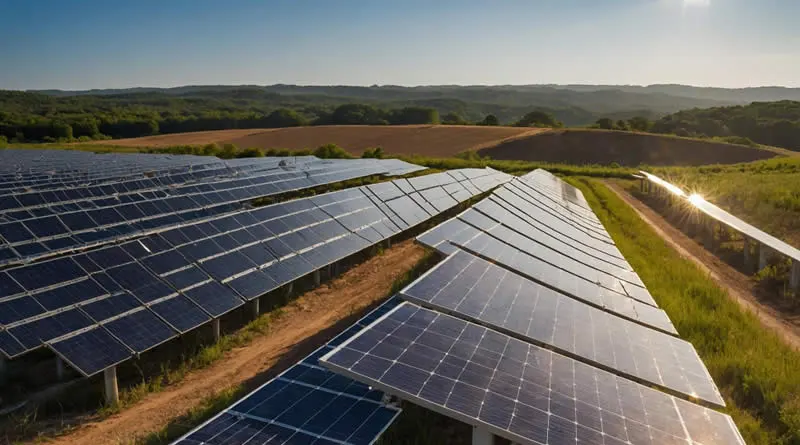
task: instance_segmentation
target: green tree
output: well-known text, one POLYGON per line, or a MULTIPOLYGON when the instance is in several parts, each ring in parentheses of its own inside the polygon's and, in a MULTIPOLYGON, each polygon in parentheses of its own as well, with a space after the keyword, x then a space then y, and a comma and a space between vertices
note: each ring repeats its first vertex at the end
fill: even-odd
POLYGON ((307 125, 308 121, 294 110, 283 108, 274 111, 264 118, 264 126, 268 128, 273 128, 294 127, 307 125))
POLYGON ((621 119, 616 122, 615 127, 618 130, 625 131, 629 131, 630 129, 626 121, 621 119))
POLYGON ((444 115, 441 120, 441 124, 454 125, 467 125, 470 123, 459 114, 455 112, 451 112, 444 115))
POLYGON ((596 125, 600 128, 609 130, 614 128, 614 123, 612 119, 608 118, 601 118, 596 121, 596 125))
POLYGON ((235 144, 230 143, 226 143, 220 152, 217 156, 223 159, 231 159, 235 158, 238 148, 235 144))
POLYGON ((545 127, 558 128, 564 125, 552 115, 543 111, 535 110, 524 115, 519 121, 515 123, 515 126, 522 127, 527 127, 531 126, 538 127, 545 127))
POLYGON ((489 126, 498 126, 499 124, 499 120, 495 115, 491 114, 488 114, 483 120, 480 124, 480 125, 489 126))
POLYGON ((235 155, 236 158, 247 158, 264 157, 264 153, 261 149, 257 148, 248 148, 237 152, 235 155))
POLYGON ((393 110, 389 112, 387 117, 390 124, 397 125, 430 124, 439 124, 439 113, 435 108, 423 107, 406 107, 399 109, 393 110))
POLYGON ((384 157, 384 153, 382 147, 377 147, 373 148, 367 148, 363 153, 361 157, 364 158, 374 158, 381 159, 384 157))
POLYGON ((650 130, 652 123, 647 118, 640 116, 635 116, 628 121, 628 125, 632 131, 640 131, 645 132, 650 130))
POLYGON ((323 159, 349 159, 354 157, 347 152, 347 151, 335 144, 327 144, 317 148, 313 153, 313 155, 323 159))
POLYGON ((51 137, 58 139, 64 139, 69 140, 73 139, 73 130, 71 126, 63 122, 54 122, 52 125, 52 132, 51 137))
POLYGON ((6 136, 4 135, 0 135, 0 148, 4 148, 8 146, 7 145, 8 141, 6 136))

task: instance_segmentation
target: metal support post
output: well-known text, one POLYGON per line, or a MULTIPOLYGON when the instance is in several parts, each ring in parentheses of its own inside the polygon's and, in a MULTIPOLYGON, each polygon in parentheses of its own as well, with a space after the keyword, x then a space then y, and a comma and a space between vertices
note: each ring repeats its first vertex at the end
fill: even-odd
POLYGON ((251 301, 251 313, 252 319, 256 319, 259 317, 260 313, 260 298, 256 298, 251 301))
POLYGON ((293 291, 293 286, 294 282, 289 282, 291 283, 286 284, 284 288, 284 296, 288 298, 289 297, 292 295, 293 291))
POLYGON ((0 355, 0 385, 5 384, 7 375, 7 360, 5 356, 1 354, 0 355))
POLYGON ((790 288, 795 292, 800 291, 800 261, 796 259, 792 259, 790 275, 790 288))
POLYGON ((639 179, 640 185, 640 192, 644 193, 645 191, 645 178, 641 178, 639 179))
POLYGON ((759 256, 758 271, 766 267, 770 258, 772 253, 770 248, 762 244, 759 250, 759 256))
POLYGON ((743 237, 743 247, 744 263, 744 267, 746 271, 750 272, 752 268, 752 256, 750 239, 745 234, 743 237))
POLYGON ((217 342, 219 341, 221 337, 220 332, 220 318, 216 318, 212 320, 212 328, 214 341, 217 342))
POLYGON ((116 370, 116 366, 108 368, 104 369, 104 388, 105 400, 107 405, 112 406, 118 404, 119 400, 119 394, 118 387, 116 370))
POLYGON ((62 381, 64 380, 65 368, 63 360, 59 357, 57 355, 55 359, 56 371, 56 377, 58 381, 62 381))
POLYGON ((709 250, 714 251, 714 221, 709 218, 704 217, 701 223, 703 228, 704 247, 709 250))
POLYGON ((321 273, 319 269, 318 269, 313 272, 313 278, 315 286, 319 286, 321 283, 321 273))
POLYGON ((386 241, 386 249, 387 249, 391 248, 392 244, 391 238, 388 238, 386 241))
POLYGON ((473 427, 472 438, 472 445, 493 445, 494 441, 494 437, 492 433, 488 429, 477 427, 473 427))

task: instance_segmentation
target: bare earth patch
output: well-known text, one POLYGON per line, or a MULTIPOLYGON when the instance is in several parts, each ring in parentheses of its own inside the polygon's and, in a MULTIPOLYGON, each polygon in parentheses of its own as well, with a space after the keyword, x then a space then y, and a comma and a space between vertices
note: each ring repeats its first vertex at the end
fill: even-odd
POLYGON ((339 329, 329 329, 339 322, 356 314, 388 294, 395 279, 412 268, 424 256, 424 249, 408 239, 346 272, 341 276, 301 296, 285 307, 285 314, 271 325, 269 334, 258 337, 245 347, 231 351, 221 360, 204 369, 189 373, 184 380, 159 392, 149 395, 132 407, 101 421, 93 421, 47 443, 65 445, 130 443, 162 429, 172 420, 183 415, 206 398, 239 384, 254 388, 295 363, 338 333, 339 329))
POLYGON ((617 184, 607 181, 606 185, 622 199, 632 207, 643 220, 647 223, 672 247, 682 256, 692 261, 709 275, 720 286, 727 291, 730 296, 745 309, 755 314, 763 325, 774 331, 788 344, 796 349, 800 349, 800 321, 789 315, 777 310, 757 297, 753 280, 748 276, 740 272, 709 251, 676 228, 655 211, 631 195, 617 184))

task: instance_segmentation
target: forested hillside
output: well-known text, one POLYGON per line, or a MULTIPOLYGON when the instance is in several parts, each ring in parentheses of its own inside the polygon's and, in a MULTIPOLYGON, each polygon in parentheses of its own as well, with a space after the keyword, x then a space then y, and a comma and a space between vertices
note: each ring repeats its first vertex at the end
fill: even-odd
MULTIPOLYGON (((287 127, 307 125, 345 125, 356 124, 383 125, 448 123, 455 124, 542 126, 550 127, 591 125, 600 119, 609 121, 652 120, 683 109, 735 104, 743 97, 798 93, 794 89, 740 90, 707 89, 679 86, 634 87, 630 86, 426 86, 419 87, 377 86, 368 87, 272 85, 268 86, 189 86, 173 88, 136 88, 124 90, 59 91, 51 90, 36 92, 0 91, 0 142, 37 142, 138 137, 152 135, 210 130, 287 127)), ((679 117, 677 126, 668 119, 685 114, 678 113, 660 121, 656 131, 714 136, 728 134, 733 130, 707 124, 705 117, 698 126, 694 118, 679 117)), ((751 138, 760 142, 788 147, 785 124, 777 124, 781 137, 766 135, 751 138)), ((765 133, 763 119, 777 120, 773 115, 755 118, 757 130, 748 130, 747 134, 765 133)))
POLYGON ((672 133, 682 136, 717 137, 727 137, 732 136, 746 138, 761 144, 777 146, 800 151, 800 101, 779 101, 777 102, 755 102, 749 105, 685 110, 661 118, 653 124, 651 131, 658 133, 672 133))
POLYGON ((376 86, 370 87, 273 85, 269 86, 190 86, 174 88, 137 88, 125 90, 97 90, 72 92, 53 90, 37 92, 0 91, 0 138, 20 142, 137 137, 155 134, 240 128, 265 128, 315 124, 426 124, 439 122, 453 124, 515 124, 535 110, 553 117, 542 120, 571 126, 591 124, 599 118, 626 119, 638 116, 654 119, 666 113, 689 107, 719 105, 718 101, 671 96, 660 93, 648 94, 609 90, 584 92, 539 86, 432 86, 420 87, 376 86))

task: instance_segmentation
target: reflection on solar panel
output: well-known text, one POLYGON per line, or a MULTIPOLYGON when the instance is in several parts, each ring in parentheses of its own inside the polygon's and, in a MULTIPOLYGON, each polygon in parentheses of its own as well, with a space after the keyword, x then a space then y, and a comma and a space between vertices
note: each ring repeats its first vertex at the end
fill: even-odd
POLYGON ((287 444, 334 443, 358 445, 372 444, 392 422, 400 412, 398 408, 382 403, 383 394, 363 384, 331 372, 319 365, 318 358, 399 304, 399 299, 390 299, 331 341, 269 382, 249 394, 226 410, 176 441, 175 445, 224 444, 231 445, 263 443, 287 444))
MULTIPOLYGON (((770 235, 738 218, 704 199, 692 199, 692 205, 710 217, 754 240, 765 245, 787 257, 800 261, 800 250, 770 235)), ((661 186, 671 190, 679 196, 689 199, 689 196, 679 188, 656 176, 642 171, 648 180, 661 186)))
POLYGON ((403 298, 489 327, 591 363, 596 366, 621 375, 723 406, 724 402, 701 360, 690 343, 623 319, 589 306, 462 251, 455 253, 400 293, 403 298))
POLYGON ((87 376, 155 347, 272 290, 402 232, 473 196, 508 180, 508 175, 490 170, 466 169, 344 190, 253 209, 241 210, 186 223, 120 244, 0 271, 0 349, 8 357, 16 357, 45 344, 87 376), (415 197, 431 206, 428 211, 410 198, 415 197), (97 351, 105 351, 89 359, 97 351))
POLYGON ((573 444, 577 443, 640 444, 691 443, 706 445, 745 444, 729 416, 676 398, 550 351, 466 321, 407 303, 403 303, 320 359, 320 363, 337 372, 389 393, 517 442, 529 444, 573 444))

